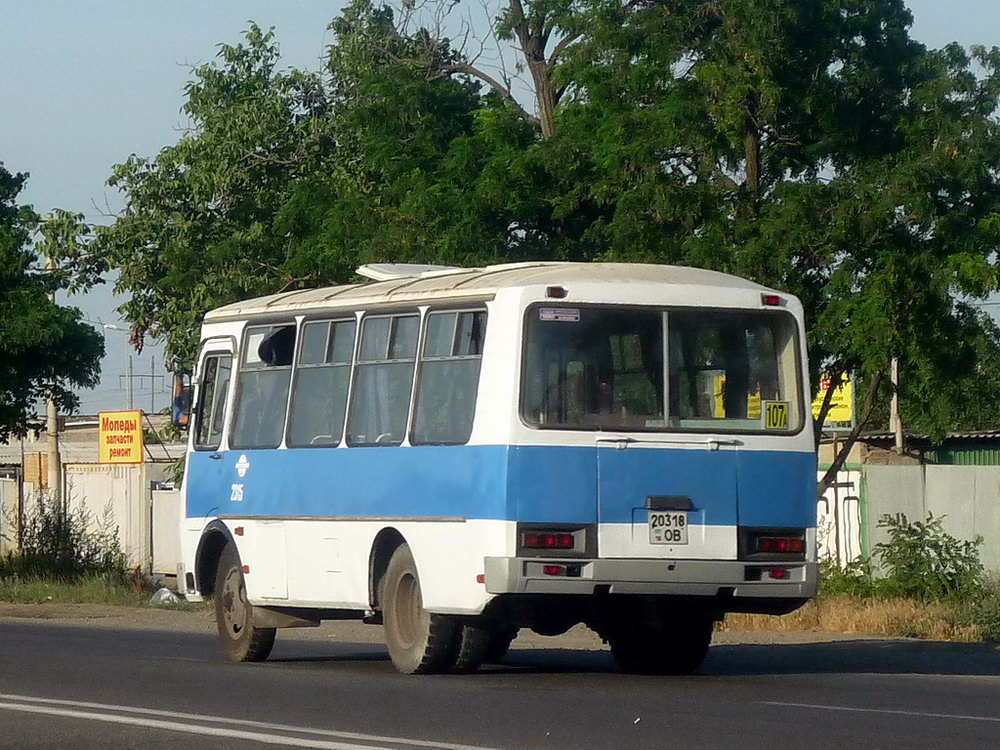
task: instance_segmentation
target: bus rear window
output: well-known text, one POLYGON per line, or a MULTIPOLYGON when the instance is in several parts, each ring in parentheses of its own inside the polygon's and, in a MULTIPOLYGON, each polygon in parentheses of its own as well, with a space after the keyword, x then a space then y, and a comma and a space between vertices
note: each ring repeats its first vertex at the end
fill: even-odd
POLYGON ((797 431, 801 421, 794 319, 785 312, 622 309, 583 307, 563 310, 529 309, 522 406, 525 421, 540 428, 635 431, 797 431))

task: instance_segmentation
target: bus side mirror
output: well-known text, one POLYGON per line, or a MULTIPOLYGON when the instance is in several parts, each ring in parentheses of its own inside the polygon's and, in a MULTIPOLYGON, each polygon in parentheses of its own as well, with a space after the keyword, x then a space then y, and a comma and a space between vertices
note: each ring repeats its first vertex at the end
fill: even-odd
POLYGON ((176 428, 185 429, 189 428, 190 419, 192 390, 191 379, 189 374, 175 373, 173 379, 173 395, 171 413, 171 421, 176 428))

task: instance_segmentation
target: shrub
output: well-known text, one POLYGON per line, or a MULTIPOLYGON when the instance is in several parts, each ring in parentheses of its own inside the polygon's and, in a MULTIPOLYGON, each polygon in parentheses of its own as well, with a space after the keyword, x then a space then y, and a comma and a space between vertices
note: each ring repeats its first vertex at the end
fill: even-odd
POLYGON ((19 552, 5 556, 0 562, 0 576, 27 579, 45 579, 73 581, 86 577, 100 577, 111 583, 127 585, 131 579, 125 556, 120 547, 110 507, 106 508, 100 520, 95 524, 91 513, 84 508, 61 508, 46 495, 40 494, 36 506, 26 514, 19 552))
POLYGON ((965 598, 977 595, 982 591, 984 570, 977 551, 983 540, 980 536, 971 541, 959 540, 945 532, 942 527, 942 518, 929 514, 925 521, 909 521, 903 513, 892 516, 884 515, 879 518, 878 527, 888 529, 889 539, 876 545, 874 551, 881 563, 885 575, 876 584, 879 593, 891 596, 903 596, 926 601, 940 601, 947 598, 965 598))
POLYGON ((825 596, 842 595, 861 597, 869 597, 876 595, 876 585, 870 562, 866 560, 856 560, 842 567, 833 557, 828 557, 821 560, 819 574, 820 594, 825 596))
POLYGON ((971 625, 978 628, 981 638, 986 641, 1000 642, 1000 576, 994 574, 986 578, 979 594, 964 601, 954 617, 954 622, 958 625, 971 625))

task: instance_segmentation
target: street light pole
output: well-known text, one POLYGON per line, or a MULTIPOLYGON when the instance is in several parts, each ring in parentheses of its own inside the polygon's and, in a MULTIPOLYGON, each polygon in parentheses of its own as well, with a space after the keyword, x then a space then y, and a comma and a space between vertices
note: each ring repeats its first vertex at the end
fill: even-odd
MULTIPOLYGON (((58 509, 62 509, 62 477, 59 444, 57 406, 54 397, 55 379, 49 381, 49 391, 47 401, 47 440, 48 482, 53 502, 58 509)), ((55 261, 50 256, 47 260, 47 270, 51 275, 55 270, 55 261)), ((50 300, 55 306, 56 296, 54 288, 49 295, 50 300)))

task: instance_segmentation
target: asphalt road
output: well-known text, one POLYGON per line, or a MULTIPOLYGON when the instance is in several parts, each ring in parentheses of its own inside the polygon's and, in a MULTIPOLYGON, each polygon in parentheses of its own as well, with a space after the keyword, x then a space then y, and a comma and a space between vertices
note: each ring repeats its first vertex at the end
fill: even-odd
POLYGON ((231 665, 220 660, 214 638, 203 633, 117 630, 8 620, 0 622, 0 748, 201 748, 312 747, 339 750, 515 748, 572 749, 643 748, 1000 748, 1000 650, 987 646, 858 639, 822 643, 714 646, 699 675, 685 678, 641 677, 617 674, 607 652, 549 649, 513 650, 502 664, 468 676, 406 677, 394 673, 382 646, 280 637, 270 661, 257 665, 231 665))

